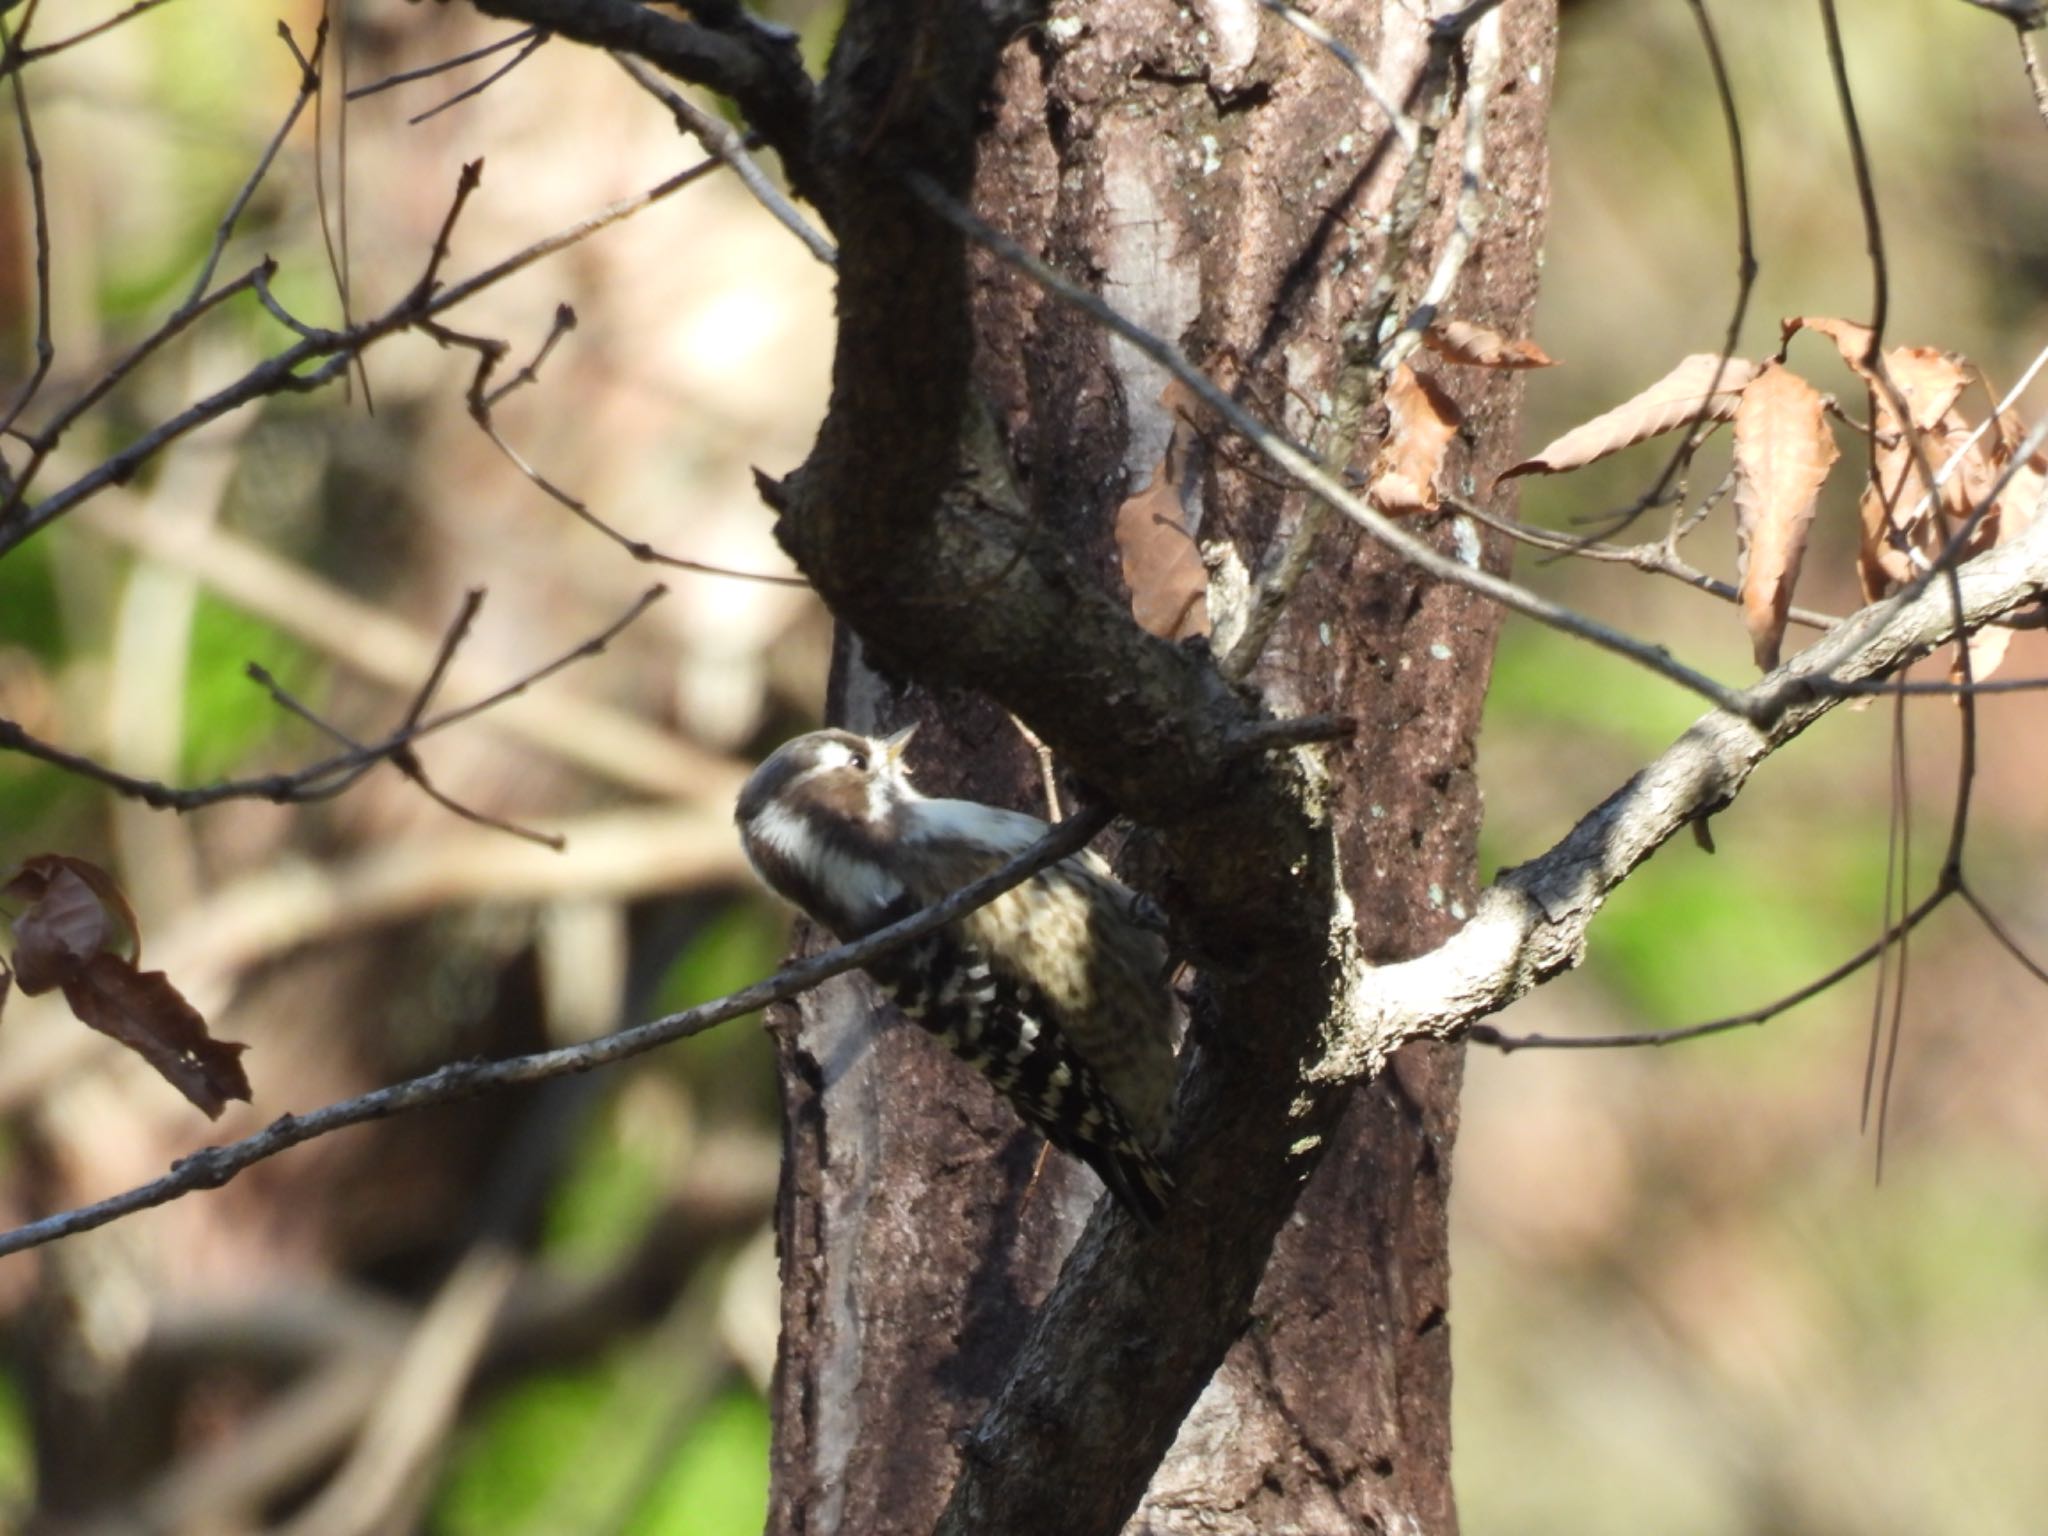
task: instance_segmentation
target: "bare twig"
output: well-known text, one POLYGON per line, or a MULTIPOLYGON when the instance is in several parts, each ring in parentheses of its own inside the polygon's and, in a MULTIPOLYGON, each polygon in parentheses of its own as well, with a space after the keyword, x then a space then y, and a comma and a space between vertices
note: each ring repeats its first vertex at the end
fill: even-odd
MULTIPOLYGON (((482 385, 479 379, 472 391, 472 406, 479 400, 486 411, 493 409, 503 399, 518 389, 538 382, 538 371, 561 339, 576 327, 577 321, 576 311, 568 303, 558 305, 548 332, 530 360, 508 380, 480 395, 475 392, 482 385)), ((491 356, 487 351, 485 357, 487 362, 491 356)))
MULTIPOLYGON (((96 507, 82 525, 94 535, 113 539, 153 560, 196 577, 217 595, 332 658, 350 671, 408 696, 432 661, 436 639, 372 603, 363 601, 227 529, 174 530, 117 497, 96 507)), ((492 711, 484 723, 539 752, 607 782, 662 799, 722 799, 736 792, 747 770, 738 760, 705 750, 625 709, 559 688, 531 694, 492 711)), ((456 683, 480 694, 499 685, 480 665, 457 665, 456 683)))
MULTIPOLYGON (((268 691, 274 702, 336 740, 361 761, 322 786, 321 798, 328 798, 352 785, 380 760, 387 761, 435 803, 464 820, 559 852, 567 845, 563 835, 539 831, 464 804, 435 786, 413 745, 425 709, 436 692, 482 605, 484 589, 469 589, 457 616, 445 633, 428 674, 394 735, 409 738, 384 749, 368 747, 319 716, 298 700, 264 668, 251 662, 247 674, 268 691)), ((657 588, 644 598, 627 620, 634 618, 661 589, 657 588)))
POLYGON ((2044 124, 2048 126, 2048 82, 2044 80, 2029 28, 2017 28, 2016 34, 2024 69, 2037 112, 2044 124))
MULTIPOLYGON (((348 750, 291 773, 260 776, 183 789, 113 770, 91 758, 40 741, 11 720, 0 719, 0 751, 11 751, 46 763, 155 808, 187 812, 235 799, 260 799, 284 804, 330 798, 349 787, 378 762, 396 760, 422 738, 496 708, 575 662, 598 655, 664 593, 658 586, 642 595, 619 619, 562 655, 476 701, 423 720, 417 710, 432 688, 423 688, 403 725, 379 741, 361 745, 296 702, 261 667, 251 664, 251 676, 282 705, 348 746, 348 750)), ((451 658, 462 625, 460 620, 441 649, 442 658, 451 658)), ((428 684, 436 685, 446 659, 438 661, 428 684)))
MULTIPOLYGON (((36 365, 0 421, 0 434, 8 431, 39 392, 54 362, 55 352, 51 332, 51 250, 44 165, 34 133, 22 75, 17 70, 12 81, 15 113, 23 147, 23 159, 32 199, 36 273, 36 365)), ((13 53, 13 41, 0 23, 0 41, 5 41, 7 54, 13 53)))
MULTIPOLYGON (((1872 168, 1848 75, 1845 47, 1834 0, 1819 0, 1828 60, 1855 175, 1872 276, 1873 314, 1860 368, 1886 398, 1922 484, 1931 488, 1937 481, 1912 411, 1883 357, 1883 336, 1889 312, 1889 272, 1872 168)), ((1976 772, 1977 720, 1974 687, 1957 693, 1959 750, 1949 834, 1941 865, 1940 886, 1950 888, 1959 882, 1976 772)), ((1961 586, 1954 569, 1966 543, 1994 503, 1997 492, 1988 493, 1952 537, 1921 584, 1938 575, 1950 603, 1958 645, 1956 665, 1963 685, 1974 684, 1961 586)), ((1879 1100, 1876 1159, 1881 1176, 1890 1091, 1902 1020, 1905 955, 1901 953, 1891 1035, 1879 1100)), ((2001 490, 2032 451, 2024 448, 1997 483, 2001 490)), ((1899 815, 1904 815, 1902 786, 1899 815)))
POLYGON ((630 56, 614 50, 612 58, 626 74, 670 111, 679 128, 695 137, 707 152, 729 166, 761 205, 805 246, 815 259, 828 266, 836 266, 837 252, 831 240, 814 228, 752 159, 744 135, 663 83, 630 56))
MULTIPOLYGON (((1664 575, 1729 603, 1740 602, 1739 588, 1701 571, 1679 556, 1669 539, 1622 546, 1593 541, 1500 517, 1463 498, 1445 495, 1444 505, 1520 542, 1556 555, 1609 563, 1626 564, 1645 572, 1664 575)), ((1840 621, 1838 616, 1798 607, 1788 610, 1792 622, 1824 631, 1840 621)), ((1866 685, 1881 690, 1886 684, 1866 685)))
MULTIPOLYGON (((1379 333, 1404 284, 1410 250, 1425 216, 1436 208, 1430 195, 1441 132, 1470 73, 1484 74, 1483 97, 1497 68, 1498 33, 1492 29, 1475 47, 1472 70, 1462 64, 1457 31, 1433 32, 1424 64, 1410 88, 1408 101, 1424 103, 1420 117, 1406 117, 1413 129, 1407 161, 1391 194, 1384 239, 1365 301, 1340 329, 1339 366, 1331 398, 1311 442, 1322 468, 1339 476, 1361 436, 1369 408, 1382 398, 1390 367, 1379 333)), ((1239 681, 1251 673, 1311 562, 1314 550, 1336 509, 1313 494, 1305 498, 1296 517, 1264 557, 1236 634, 1218 633, 1225 648, 1218 667, 1226 677, 1239 681)), ((1467 116, 1466 168, 1472 172, 1471 188, 1483 163, 1483 124, 1467 116)), ((1477 224, 1477 199, 1461 195, 1456 217, 1460 228, 1477 224)), ((1439 265, 1445 295, 1456 271, 1439 265)), ((1458 243, 1455 232, 1438 258, 1451 257, 1458 243)), ((1413 347, 1406 342, 1395 354, 1395 361, 1413 347)), ((1461 267, 1464 252, 1455 250, 1454 262, 1461 267)))
MULTIPOLYGON (((244 375, 141 435, 29 509, 21 505, 31 475, 25 469, 8 502, 0 507, 0 556, 5 554, 56 519, 109 486, 124 483, 160 451, 202 425, 258 399, 280 394, 312 392, 339 378, 355 356, 378 341, 438 317, 509 276, 656 203, 719 167, 718 160, 706 160, 631 198, 625 199, 448 287, 424 294, 416 287, 384 313, 339 332, 295 324, 301 340, 249 370, 244 375)), ((120 364, 125 370, 162 342, 152 337, 120 364)), ((36 440, 41 454, 30 462, 38 467, 53 444, 47 431, 36 440)), ((249 280, 259 290, 270 269, 265 267, 249 280)), ((62 414, 64 422, 76 419, 77 406, 62 414)), ((97 398, 105 389, 98 383, 87 393, 97 398)))
MULTIPOLYGON (((533 28, 524 46, 510 59, 478 81, 435 106, 417 114, 407 120, 409 126, 417 126, 450 109, 479 95, 510 73, 534 54, 551 38, 552 34, 540 28, 533 28)), ((356 93, 349 93, 352 100, 356 93)))
POLYGON ((308 102, 316 97, 320 88, 319 72, 326 40, 325 29, 316 32, 315 44, 310 57, 301 53, 286 23, 279 21, 278 33, 301 66, 301 86, 278 129, 267 143, 257 163, 216 227, 214 240, 188 295, 166 324, 174 323, 203 304, 222 256, 236 226, 308 102))
POLYGON ((171 0, 138 0, 127 9, 51 44, 17 50, 9 49, 4 63, 0 63, 0 74, 18 74, 28 63, 60 53, 105 34, 142 14, 168 4, 171 0))
POLYGON ((1854 682, 1821 682, 1816 685, 1824 691, 1838 693, 1848 696, 1923 695, 1936 696, 1981 695, 2034 692, 2048 689, 2048 678, 2030 678, 1986 680, 1966 683, 1954 680, 1920 681, 1883 679, 1854 682))
POLYGON ((285 1114, 254 1135, 181 1158, 165 1176, 110 1198, 0 1232, 0 1257, 43 1245, 204 1189, 221 1187, 244 1169, 303 1143, 343 1128, 466 1098, 494 1089, 589 1071, 693 1035, 785 999, 868 962, 987 903, 1049 865, 1080 850, 1110 819, 1108 811, 1092 806, 1075 814, 994 872, 928 908, 860 940, 782 969, 771 977, 716 1000, 593 1041, 503 1060, 454 1062, 424 1076, 325 1106, 304 1116, 285 1114))
POLYGON ((577 323, 573 308, 559 304, 552 326, 531 361, 506 383, 491 388, 490 379, 508 349, 502 340, 468 334, 434 322, 424 322, 420 328, 442 344, 476 352, 479 360, 466 394, 469 415, 491 444, 534 486, 640 562, 691 573, 779 586, 808 587, 804 577, 738 570, 665 553, 647 541, 626 534, 595 511, 590 505, 546 476, 501 434, 492 415, 495 404, 516 389, 538 381, 538 368, 558 342, 577 323))
POLYGON ((397 72, 366 85, 353 88, 347 93, 347 100, 356 101, 410 83, 444 73, 510 48, 521 46, 541 31, 538 27, 528 26, 498 40, 433 64, 397 72))
MULTIPOLYGON (((1899 932, 1891 945, 1883 943, 1874 991, 1859 1111, 1859 1128, 1869 1130, 1874 1080, 1889 1007, 1890 1046, 1886 1052, 1878 1118, 1875 1163, 1881 1178, 1891 1085, 1903 1023, 1910 956, 1910 932, 1899 932)), ((1911 876, 1912 828, 1909 761, 1905 725, 1905 698, 1894 700, 1890 755, 1891 785, 1889 804, 1886 872, 1882 896, 1881 923, 1890 925, 1895 897, 1900 912, 1906 912, 1911 876)))
POLYGON ((1368 97, 1385 115, 1393 132, 1410 155, 1419 153, 1420 135, 1416 124, 1384 88, 1359 56, 1321 24, 1284 0, 1259 0, 1262 5, 1327 51, 1348 70, 1368 97))
POLYGON ((1964 3, 2001 15, 2014 24, 2021 35, 2048 25, 2048 7, 2039 0, 1964 0, 1964 3))
POLYGON ((2028 954, 1966 882, 1960 882, 1956 891, 1985 925, 1996 941, 2025 969, 2038 981, 2048 984, 2048 969, 2028 954))
POLYGON ((1596 529, 1586 537, 1591 541, 1608 540, 1628 527, 1644 512, 1664 503, 1696 453, 1720 423, 1706 412, 1735 356, 1748 306, 1761 268, 1755 249, 1745 148, 1730 75, 1705 0, 1686 0, 1694 15, 1714 83, 1728 143, 1735 207, 1738 264, 1736 297, 1714 372, 1702 400, 1702 407, 1650 488, 1626 507, 1592 520, 1596 529))
POLYGON ((1670 1030, 1580 1036, 1510 1035, 1489 1024, 1474 1025, 1464 1036, 1470 1043, 1495 1047, 1505 1054, 1524 1049, 1604 1049, 1665 1046, 1762 1024, 1831 989, 1889 951, 1892 945, 1934 912, 1954 891, 1937 888, 1886 930, 1883 936, 1814 980, 1756 1009, 1670 1030))
MULTIPOLYGON (((1908 517, 1902 521, 1910 524, 1929 514, 1940 488, 1951 478, 1986 432, 1997 427, 2003 414, 2012 408, 2048 362, 2048 347, 2043 347, 2034 357, 2018 379, 1994 404, 1990 413, 1950 452, 1908 517)), ((2016 462, 2023 464, 2030 454, 2015 455, 2016 462)), ((2000 482, 2001 486, 2011 480, 2009 474, 2000 482)))

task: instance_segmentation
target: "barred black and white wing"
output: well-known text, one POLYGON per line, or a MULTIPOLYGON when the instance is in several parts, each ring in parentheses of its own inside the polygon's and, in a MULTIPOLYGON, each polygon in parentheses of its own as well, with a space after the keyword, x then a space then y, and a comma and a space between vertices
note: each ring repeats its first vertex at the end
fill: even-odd
MULTIPOLYGON (((953 1045, 963 1056, 991 1058, 983 1070, 1057 1146, 1088 1161, 1130 1208, 1153 1217, 1171 1185, 1150 1151, 1163 1133, 1174 1076, 1173 1017, 1163 941, 1136 918, 1136 900, 1097 857, 1085 853, 1057 863, 964 918, 943 934, 968 968, 986 974, 958 998, 932 998, 961 1020, 978 996, 980 1041, 953 1045)), ((920 800, 903 813, 904 857, 897 865, 913 903, 925 906, 990 871, 1044 835, 1047 825, 1033 817, 962 800, 920 800)), ((926 1027, 951 1039, 948 1029, 921 1018, 926 1027)))
POLYGON ((907 1017, 934 1035, 1003 1094, 1024 1119, 1060 1149, 1085 1161, 1126 1208, 1150 1224, 1163 1216, 1172 1181, 1088 1060, 1081 1055, 1035 987, 969 945, 956 932, 941 930, 877 960, 869 969, 907 1017))

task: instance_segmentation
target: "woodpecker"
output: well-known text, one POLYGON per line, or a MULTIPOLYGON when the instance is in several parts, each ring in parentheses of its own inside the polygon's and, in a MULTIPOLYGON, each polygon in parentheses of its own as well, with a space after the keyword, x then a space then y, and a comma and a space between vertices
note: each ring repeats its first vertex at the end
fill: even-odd
MULTIPOLYGON (((1163 1214, 1172 1183, 1152 1152, 1164 1128, 1174 1076, 1172 1005, 1164 941, 1140 917, 1138 899, 1095 854, 1084 852, 1059 861, 972 913, 872 962, 867 969, 905 1014, 981 1073, 1054 1145, 1086 1162, 1125 1207, 1150 1225, 1163 1214)), ((964 800, 927 798, 909 782, 903 755, 915 727, 879 740, 836 729, 808 733, 781 746, 750 776, 737 801, 736 817, 747 856, 766 884, 846 942, 915 913, 998 867, 1047 833, 1047 823, 1026 814, 964 800)))

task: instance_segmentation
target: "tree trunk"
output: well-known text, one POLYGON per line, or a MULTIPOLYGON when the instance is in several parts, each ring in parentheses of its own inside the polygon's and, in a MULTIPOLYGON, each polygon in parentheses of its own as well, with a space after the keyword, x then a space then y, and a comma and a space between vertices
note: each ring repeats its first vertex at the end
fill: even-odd
MULTIPOLYGON (((1462 68, 1434 69, 1425 31, 1402 0, 1338 0, 1316 14, 1439 141, 1423 175, 1353 77, 1328 53, 1246 0, 1107 0, 1069 11, 1008 43, 978 135, 972 197, 980 216, 1182 350, 1257 413, 1338 466, 1367 471, 1389 426, 1372 355, 1410 313, 1451 229, 1459 182, 1462 68)), ((1091 1174, 1041 1147, 993 1094, 849 979, 810 995, 780 1018, 790 1151, 781 1211, 784 1302, 770 1531, 922 1532, 938 1523, 965 1465, 988 1453, 985 1420, 1100 1191, 1091 1174)), ((1170 1423, 1140 1426, 1167 1459, 1109 1474, 1077 1455, 1068 1529, 1171 1531, 1452 1531, 1446 1206, 1461 1064, 1457 1047, 1409 1046, 1372 1087, 1305 1117, 1285 1155, 1314 1172, 1289 1222, 1285 1198, 1251 1225, 1212 1199, 1188 1221, 1236 1222, 1256 1295, 1200 1274, 1149 1293, 1161 1330, 1173 1333, 1176 1308, 1235 1317, 1170 1423)), ((1472 595, 1421 579, 1347 526, 1327 529, 1252 679, 1275 715, 1341 713, 1357 733, 1323 755, 1334 860, 1371 959, 1404 959, 1455 930, 1476 890, 1474 742, 1498 614, 1472 595)), ((1096 585, 1117 590, 1116 510, 1175 458, 1186 516, 1211 557, 1211 612, 1221 633, 1243 617, 1240 594, 1305 512, 1245 444, 1178 414, 1163 370, 984 251, 970 256, 974 380, 996 419, 1023 501, 1096 585)), ((1484 223, 1446 313, 1523 335, 1534 299, 1554 18, 1546 0, 1506 6, 1502 63, 1486 120, 1484 223)), ((834 718, 868 731, 925 719, 913 765, 926 788, 1040 809, 1036 770, 1004 713, 973 695, 892 682, 846 642, 835 673, 834 718)), ((1514 377, 1427 360, 1467 421, 1440 483, 1483 498, 1514 455, 1514 377)), ((1210 936, 1197 960, 1191 1052, 1224 1058, 1262 1022, 1216 973, 1235 960, 1210 936)), ((1192 816, 1164 841, 1138 833, 1127 864, 1172 907, 1192 816)), ((1181 1105, 1196 1161, 1234 1110, 1214 1072, 1181 1105)), ((1507 554, 1465 520, 1444 516, 1419 526, 1442 549, 1505 570, 1507 554)), ((1089 1435, 1090 1413, 1054 1397, 1030 1430, 1052 1445, 1089 1435)), ((1144 1374, 1157 1362, 1142 1351, 1116 1369, 1144 1374)))

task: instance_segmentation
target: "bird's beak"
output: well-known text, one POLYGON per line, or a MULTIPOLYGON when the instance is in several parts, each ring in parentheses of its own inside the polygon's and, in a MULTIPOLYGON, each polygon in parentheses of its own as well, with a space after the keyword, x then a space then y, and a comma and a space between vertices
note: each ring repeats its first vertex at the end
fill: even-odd
POLYGON ((884 739, 882 745, 885 756, 892 765, 901 767, 904 753, 919 728, 918 724, 914 723, 884 739))

